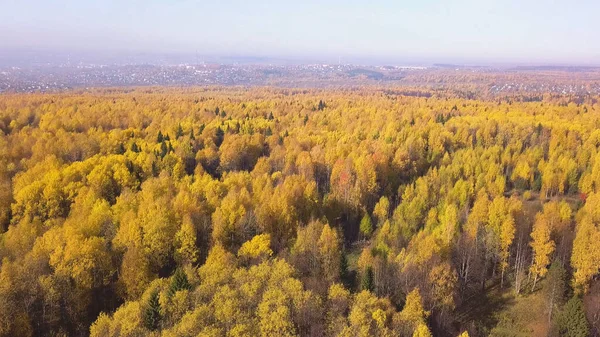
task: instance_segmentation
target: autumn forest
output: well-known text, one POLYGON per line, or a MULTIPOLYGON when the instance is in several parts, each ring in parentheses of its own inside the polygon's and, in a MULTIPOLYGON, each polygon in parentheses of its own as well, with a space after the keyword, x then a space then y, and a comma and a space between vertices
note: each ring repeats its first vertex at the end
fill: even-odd
POLYGON ((51 93, 3 93, 0 97, 0 336, 184 336, 345 336, 470 337, 485 336, 600 336, 600 97, 543 93, 532 100, 522 96, 459 95, 450 90, 377 88, 307 89, 220 87, 148 88, 74 89, 51 93))

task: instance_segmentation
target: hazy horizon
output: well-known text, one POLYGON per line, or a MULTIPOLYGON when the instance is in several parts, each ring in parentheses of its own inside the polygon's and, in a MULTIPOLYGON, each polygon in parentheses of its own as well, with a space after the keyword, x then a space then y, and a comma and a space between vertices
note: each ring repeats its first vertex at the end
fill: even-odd
POLYGON ((17 58, 24 53, 90 55, 107 58, 171 55, 187 59, 204 61, 208 58, 249 58, 279 60, 283 62, 331 62, 375 64, 380 63, 422 65, 438 63, 450 63, 479 65, 520 64, 600 65, 600 46, 595 35, 600 29, 600 22, 594 18, 600 10, 600 2, 588 0, 565 2, 518 1, 512 0, 502 2, 465 0, 448 3, 438 0, 399 4, 392 1, 373 1, 366 5, 358 1, 306 1, 302 3, 225 1, 218 3, 185 0, 171 1, 112 1, 84 3, 71 0, 59 0, 52 3, 39 0, 7 0, 0 15, 0 50, 4 59, 17 58))

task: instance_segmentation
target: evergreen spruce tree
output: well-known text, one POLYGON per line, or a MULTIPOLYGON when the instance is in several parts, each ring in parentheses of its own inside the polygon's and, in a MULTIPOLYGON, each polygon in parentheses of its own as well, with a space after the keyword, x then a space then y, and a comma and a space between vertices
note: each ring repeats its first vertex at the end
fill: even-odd
POLYGON ((555 260, 551 265, 547 273, 545 285, 543 291, 546 302, 546 308, 549 322, 551 322, 557 309, 564 303, 564 299, 566 288, 566 272, 561 262, 555 260))
POLYGON ((540 135, 542 133, 543 129, 543 125, 540 123, 542 122, 539 122, 537 127, 536 130, 537 135, 540 135))
POLYGON ((342 252, 342 254, 340 254, 340 278, 345 287, 349 289, 351 288, 353 281, 352 283, 351 275, 348 270, 348 262, 347 257, 345 252, 342 252))
POLYGON ((117 148, 116 154, 123 154, 127 151, 126 150, 124 146, 123 143, 120 143, 118 147, 117 148))
POLYGON ((161 312, 160 314, 161 309, 159 299, 159 294, 156 289, 150 296, 146 308, 144 312, 144 325, 148 330, 153 331, 157 330, 159 328, 161 319, 161 312))
POLYGON ((164 158, 165 156, 168 152, 168 148, 165 142, 163 141, 161 144, 160 153, 159 153, 161 158, 164 158))
MULTIPOLYGON (((152 160, 152 166, 151 168, 152 174, 154 177, 158 176, 159 172, 159 168, 154 160, 153 162, 152 160)), ((158 157, 158 154, 154 154, 157 155, 158 157)))
POLYGON ((218 148, 221 145, 224 139, 224 131, 219 127, 218 127, 215 132, 215 144, 218 148))
POLYGON ((361 289, 364 290, 373 291, 374 283, 373 285, 374 282, 373 277, 374 279, 373 271, 371 266, 368 266, 365 271, 361 281, 361 289))
POLYGON ((176 132, 176 139, 179 139, 182 135, 183 137, 183 128, 182 130, 181 124, 179 124, 177 129, 176 132))
POLYGON ((163 135, 161 131, 159 131, 157 137, 157 143, 162 143, 164 139, 163 135))
POLYGON ((588 321, 587 321, 582 300, 575 294, 565 305, 557 322, 560 336, 571 337, 586 337, 590 334, 588 321))
POLYGON ((175 272, 171 280, 171 281, 168 294, 172 296, 178 291, 187 289, 187 290, 191 289, 191 285, 189 283, 187 276, 183 270, 184 269, 178 268, 175 272))

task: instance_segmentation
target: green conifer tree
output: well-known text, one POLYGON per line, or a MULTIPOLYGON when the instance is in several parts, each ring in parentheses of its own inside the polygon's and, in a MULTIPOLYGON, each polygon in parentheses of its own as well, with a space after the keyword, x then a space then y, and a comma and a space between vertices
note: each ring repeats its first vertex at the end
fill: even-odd
POLYGON ((365 271, 361 281, 361 289, 364 290, 373 291, 374 282, 373 277, 374 279, 373 271, 371 266, 368 266, 365 271))
POLYGON ((160 143, 162 144, 161 145, 160 152, 159 154, 161 158, 164 158, 165 156, 168 152, 168 148, 165 142, 164 141, 160 143))
POLYGON ((161 309, 159 299, 159 294, 156 289, 150 296, 146 308, 144 312, 144 325, 148 330, 153 331, 157 330, 159 328, 161 319, 161 312, 160 314, 161 309))
POLYGON ((566 303, 557 322, 559 327, 558 328, 560 336, 571 337, 586 337, 590 334, 588 321, 587 321, 582 300, 576 295, 575 295, 566 303))
POLYGON ((188 280, 187 276, 183 270, 184 269, 178 268, 175 272, 171 280, 171 282, 169 288, 169 296, 173 296, 177 291, 184 290, 189 290, 191 287, 188 280))

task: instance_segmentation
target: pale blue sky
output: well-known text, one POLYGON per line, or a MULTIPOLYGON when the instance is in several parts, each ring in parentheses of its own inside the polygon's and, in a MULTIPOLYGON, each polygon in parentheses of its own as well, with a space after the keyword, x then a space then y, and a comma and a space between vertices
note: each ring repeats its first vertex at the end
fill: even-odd
POLYGON ((0 0, 0 49, 53 49, 74 51, 195 53, 218 55, 265 56, 286 58, 339 59, 422 60, 426 62, 495 62, 600 64, 600 0, 420 0, 409 1, 373 0, 367 1, 345 0, 306 0, 302 1, 230 0, 212 1, 190 0, 0 0))

